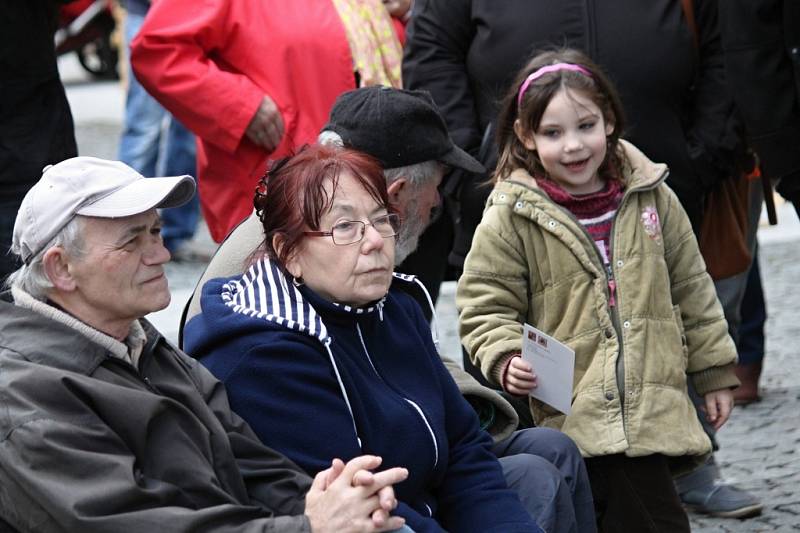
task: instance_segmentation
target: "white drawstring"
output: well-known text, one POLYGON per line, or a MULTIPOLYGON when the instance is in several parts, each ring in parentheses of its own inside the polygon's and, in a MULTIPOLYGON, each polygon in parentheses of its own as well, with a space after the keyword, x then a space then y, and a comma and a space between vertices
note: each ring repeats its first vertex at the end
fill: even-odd
POLYGON ((419 285, 425 295, 431 311, 431 329, 432 337, 437 353, 441 355, 438 326, 438 321, 433 302, 431 297, 425 286, 418 278, 414 277, 413 281, 419 285))

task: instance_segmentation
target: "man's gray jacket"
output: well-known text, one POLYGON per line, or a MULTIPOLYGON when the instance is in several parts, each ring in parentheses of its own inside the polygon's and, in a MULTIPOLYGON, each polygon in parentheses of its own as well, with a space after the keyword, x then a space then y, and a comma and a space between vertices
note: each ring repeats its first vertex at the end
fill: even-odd
POLYGON ((312 480, 285 457, 262 445, 247 425, 230 410, 224 387, 196 362, 167 343, 150 324, 140 321, 148 337, 137 368, 122 360, 109 356, 106 350, 71 327, 10 303, 8 294, 0 304, 0 516, 17 530, 36 532, 149 532, 213 532, 311 531, 307 519, 303 516, 305 496, 312 480))

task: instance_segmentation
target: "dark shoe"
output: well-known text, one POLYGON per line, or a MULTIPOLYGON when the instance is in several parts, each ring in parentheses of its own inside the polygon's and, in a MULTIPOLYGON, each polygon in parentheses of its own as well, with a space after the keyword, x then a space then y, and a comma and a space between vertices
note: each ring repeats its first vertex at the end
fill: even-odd
POLYGON ((723 518, 744 518, 759 515, 763 507, 755 496, 735 486, 717 481, 709 485, 698 487, 679 494, 680 498, 687 510, 723 518))
POLYGON ((751 403, 761 401, 758 388, 758 384, 762 369, 762 362, 744 364, 739 364, 734 367, 735 373, 742 384, 733 391, 734 401, 736 405, 747 405, 751 403))

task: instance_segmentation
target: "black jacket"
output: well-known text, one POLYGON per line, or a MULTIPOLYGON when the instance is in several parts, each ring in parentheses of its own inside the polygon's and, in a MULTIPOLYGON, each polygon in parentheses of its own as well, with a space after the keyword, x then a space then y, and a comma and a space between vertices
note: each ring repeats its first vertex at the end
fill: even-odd
POLYGON ((63 86, 59 78, 54 43, 59 2, 52 0, 19 1, 5 0, 2 4, 2 15, 0 19, 0 205, 18 205, 31 186, 41 177, 43 167, 77 155, 73 121, 63 86))
POLYGON ((231 411, 224 387, 201 365, 167 343, 148 323, 141 321, 148 338, 137 367, 109 355, 106 350, 71 327, 5 301, 0 301, 0 517, 20 531, 29 532, 234 532, 310 532, 310 526, 303 512, 310 478, 286 458, 264 446, 244 421, 231 411))
MULTIPOLYGON (((560 0, 556 2, 520 0, 417 0, 409 31, 403 67, 404 82, 408 88, 429 90, 445 117, 455 142, 475 156, 487 125, 495 119, 499 103, 518 71, 538 48, 565 45, 581 49, 604 68, 620 91, 629 126, 624 135, 654 161, 665 162, 670 168, 669 185, 675 190, 696 227, 701 215, 703 192, 733 171, 732 153, 739 148, 740 139, 735 130, 733 106, 725 84, 722 52, 717 25, 717 0, 695 0, 695 13, 700 35, 698 51, 678 0, 614 0, 560 0)), ((489 188, 484 188, 475 199, 461 193, 463 225, 477 224, 489 188)), ((485 175, 470 181, 485 181, 485 175)), ((494 167, 491 158, 486 166, 494 167)))
POLYGON ((796 0, 726 0, 719 3, 720 25, 728 77, 733 88, 737 105, 741 111, 750 144, 760 157, 762 173, 772 179, 783 178, 778 187, 779 192, 796 203, 800 201, 800 3, 796 0))

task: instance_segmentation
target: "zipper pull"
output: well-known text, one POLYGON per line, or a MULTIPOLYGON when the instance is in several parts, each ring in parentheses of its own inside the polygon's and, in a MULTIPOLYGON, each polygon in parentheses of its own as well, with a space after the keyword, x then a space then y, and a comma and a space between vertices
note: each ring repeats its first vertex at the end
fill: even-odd
POLYGON ((615 294, 616 286, 616 282, 614 278, 612 267, 609 262, 606 266, 608 280, 609 296, 609 306, 613 308, 616 304, 615 294))

